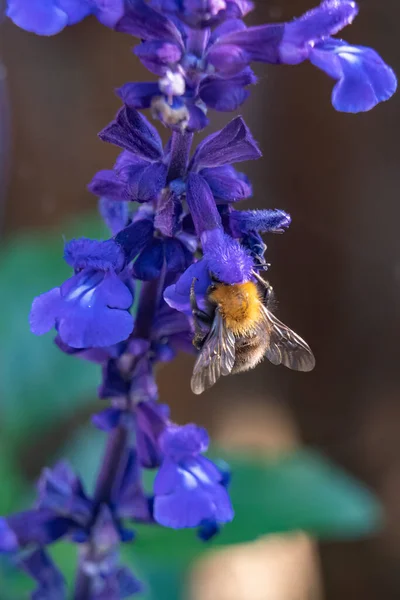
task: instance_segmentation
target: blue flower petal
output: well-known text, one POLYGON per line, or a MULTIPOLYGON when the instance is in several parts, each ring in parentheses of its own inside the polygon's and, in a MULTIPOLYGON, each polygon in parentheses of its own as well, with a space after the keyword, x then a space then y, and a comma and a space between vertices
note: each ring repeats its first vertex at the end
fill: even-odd
POLYGON ((112 270, 117 272, 121 271, 125 263, 125 257, 121 246, 112 239, 103 241, 94 240, 86 238, 78 238, 66 243, 64 251, 64 260, 75 269, 80 269, 90 268, 103 271, 107 271, 112 270))
POLYGON ((209 186, 203 177, 195 173, 190 173, 187 178, 186 187, 186 199, 195 227, 198 237, 201 238, 204 232, 218 229, 222 229, 220 216, 216 207, 215 201, 209 186))
POLYGON ((40 35, 53 35, 59 33, 65 26, 76 24, 92 13, 96 15, 100 22, 109 27, 113 27, 123 14, 123 0, 9 0, 7 14, 17 26, 40 35))
POLYGON ((199 174, 206 180, 213 194, 218 201, 222 200, 226 202, 235 202, 245 198, 249 198, 252 194, 252 187, 250 182, 246 175, 237 171, 230 165, 226 165, 221 167, 207 168, 201 170, 199 174))
POLYGON ((135 55, 139 57, 144 66, 153 73, 160 76, 164 75, 169 68, 180 60, 182 56, 182 50, 178 45, 163 41, 156 40, 154 41, 143 42, 134 48, 135 55))
MULTIPOLYGON (((206 429, 191 423, 183 426, 179 426, 173 425, 166 429, 162 436, 160 443, 164 454, 173 460, 178 462, 182 460, 199 454, 206 451, 209 445, 209 437, 206 429)), ((165 494, 168 491, 164 490, 165 494)))
POLYGON ((127 83, 116 90, 117 94, 126 105, 138 109, 145 109, 150 107, 154 96, 159 96, 161 93, 159 87, 158 82, 140 82, 136 83, 132 82, 133 83, 127 83))
POLYGON ((370 110, 380 102, 387 100, 393 95, 397 87, 396 77, 391 68, 387 66, 379 55, 373 50, 367 47, 359 46, 353 46, 344 41, 330 38, 315 45, 310 54, 310 61, 316 66, 338 81, 334 88, 332 96, 332 103, 336 110, 344 112, 356 113, 370 110))
POLYGON ((99 137, 104 141, 114 144, 139 156, 150 161, 155 160, 160 160, 163 156, 163 149, 160 137, 156 129, 150 124, 148 120, 133 108, 125 106, 118 113, 115 120, 108 125, 103 131, 99 133, 99 137))
POLYGON ((193 281, 195 278, 195 291, 197 302, 200 308, 204 310, 206 306, 206 302, 205 298, 208 288, 212 284, 207 261, 200 260, 189 267, 181 276, 176 283, 167 287, 164 293, 164 299, 170 307, 185 313, 186 315, 191 316, 192 312, 190 301, 190 289, 193 281))
POLYGON ((291 219, 289 215, 282 210, 274 209, 267 209, 263 210, 251 210, 243 211, 231 210, 228 215, 230 229, 234 237, 239 238, 248 233, 253 232, 282 232, 291 224, 291 219))
POLYGON ((246 53, 249 61, 265 62, 274 64, 279 62, 279 49, 282 38, 284 34, 285 23, 278 23, 276 24, 270 24, 247 28, 231 32, 222 36, 216 41, 216 45, 229 45, 236 46, 246 53))
POLYGON ((92 180, 88 185, 88 190, 92 193, 98 196, 105 197, 111 200, 120 201, 127 200, 125 187, 126 188, 125 182, 121 180, 113 170, 101 170, 95 174, 92 180))
POLYGON ((279 49, 280 57, 280 62, 287 64, 297 64, 308 58, 312 45, 316 42, 336 33, 346 26, 350 24, 358 13, 358 8, 355 2, 351 0, 324 0, 321 5, 307 12, 299 18, 295 19, 291 22, 285 24, 284 33, 279 49))
POLYGON ((164 261, 164 247, 163 242, 159 239, 155 239, 145 247, 139 255, 133 266, 132 271, 135 278, 144 281, 149 281, 156 278, 160 275, 164 261))
POLYGON ((9 0, 6 14, 16 25, 23 29, 41 35, 53 35, 58 33, 68 25, 68 16, 66 12, 58 7, 58 3, 54 0, 9 0))
POLYGON ((114 272, 101 273, 90 269, 85 269, 65 282, 60 288, 56 288, 36 298, 33 303, 30 315, 30 321, 31 331, 37 335, 41 335, 49 331, 52 327, 56 327, 63 342, 74 348, 82 348, 110 346, 126 339, 133 330, 133 319, 128 311, 133 301, 132 295, 128 288, 114 272))
POLYGON ((245 89, 243 85, 239 83, 234 79, 219 79, 210 77, 204 80, 200 87, 199 94, 201 99, 208 107, 221 112, 230 112, 236 110, 249 96, 250 92, 245 89))
POLYGON ((188 101, 186 103, 186 107, 189 113, 189 120, 187 126, 187 132, 194 132, 199 131, 205 128, 209 124, 209 120, 206 115, 204 109, 197 106, 192 102, 188 101))
POLYGON ((221 473, 215 465, 201 454, 207 449, 209 441, 207 433, 204 429, 193 424, 189 424, 182 427, 172 425, 166 428, 160 437, 160 445, 165 457, 154 482, 154 518, 159 524, 176 529, 199 526, 206 521, 212 521, 224 523, 233 519, 233 512, 228 494, 223 484, 223 478, 221 473))
POLYGON ((222 166, 228 164, 249 160, 253 160, 261 157, 261 153, 250 131, 241 117, 236 117, 221 130, 209 136, 203 141, 198 146, 191 162, 190 169, 195 170, 206 167, 222 166))
POLYGON ((13 531, 17 539, 20 548, 36 544, 42 546, 49 544, 53 542, 67 534, 71 527, 71 520, 54 515, 52 511, 45 509, 33 509, 13 514, 6 518, 9 526, 13 531))
POLYGON ((182 204, 178 196, 169 188, 164 190, 162 194, 158 197, 157 208, 154 221, 155 228, 165 237, 173 237, 180 231, 182 226, 180 221, 182 213, 182 204))
MULTIPOLYGON (((95 5, 93 11, 99 21, 104 25, 108 27, 114 27, 116 24, 122 17, 124 13, 124 0, 95 0, 95 5)), ((81 0, 75 0, 79 2, 81 0)))
POLYGON ((136 407, 137 429, 137 451, 141 466, 148 468, 153 468, 158 467, 162 459, 162 455, 158 440, 167 425, 169 417, 169 410, 168 406, 152 401, 138 402, 136 407))
POLYGON ((157 40, 162 39, 183 46, 182 37, 176 25, 169 19, 155 10, 143 0, 125 0, 125 14, 116 26, 117 31, 125 32, 138 37, 144 40, 157 40))
POLYGON ((229 284, 242 283, 250 280, 253 267, 253 262, 251 257, 245 249, 241 246, 237 240, 233 239, 228 235, 222 234, 219 231, 216 230, 204 233, 202 243, 204 251, 204 259, 207 263, 209 271, 220 281, 229 284))
POLYGON ((192 255, 187 249, 179 240, 171 238, 165 239, 164 246, 165 258, 168 271, 172 273, 182 272, 189 266, 192 261, 192 255))
POLYGON ((93 6, 91 0, 56 0, 55 4, 68 15, 68 25, 72 25, 78 23, 91 13, 93 6))
POLYGON ((143 586, 126 567, 120 567, 100 577, 98 583, 96 580, 96 590, 90 595, 90 600, 121 600, 129 598, 139 593, 143 590, 143 586))
POLYGON ((96 413, 92 416, 91 420, 94 426, 103 431, 109 432, 116 428, 120 423, 123 415, 123 411, 119 409, 109 407, 98 413, 96 413))
POLYGON ((101 216, 113 235, 117 234, 126 227, 129 221, 129 207, 127 202, 123 201, 112 200, 106 197, 99 198, 98 208, 101 216))
POLYGON ((136 258, 143 249, 152 241, 154 229, 153 222, 153 217, 138 219, 122 230, 115 236, 115 240, 124 250, 128 262, 129 262, 136 258))
POLYGON ((131 174, 128 175, 127 187, 126 191, 127 197, 130 201, 134 201, 142 203, 147 202, 154 201, 163 188, 165 187, 168 168, 166 165, 161 162, 157 162, 148 164, 142 168, 132 170, 131 174))
POLYGON ((16 551, 19 546, 17 537, 13 530, 9 525, 6 518, 0 517, 0 553, 16 551))
POLYGON ((69 517, 81 523, 86 524, 90 522, 91 516, 92 505, 85 494, 80 480, 76 475, 68 463, 61 461, 52 469, 45 469, 42 473, 38 484, 39 496, 38 508, 50 510, 61 517, 69 517))
POLYGON ((218 74, 224 77, 234 76, 240 73, 249 64, 250 60, 248 53, 239 46, 231 44, 215 44, 209 51, 207 57, 208 64, 212 66, 218 74))
POLYGON ((64 578, 47 553, 42 549, 38 549, 28 554, 23 556, 20 562, 22 567, 31 577, 35 579, 38 584, 38 588, 32 593, 31 600, 66 600, 67 596, 67 588, 64 578))

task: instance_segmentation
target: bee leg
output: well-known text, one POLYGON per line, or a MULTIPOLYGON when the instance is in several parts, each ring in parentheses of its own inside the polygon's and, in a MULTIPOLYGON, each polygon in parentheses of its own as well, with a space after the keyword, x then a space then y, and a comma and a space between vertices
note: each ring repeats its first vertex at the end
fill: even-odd
POLYGON ((275 295, 273 291, 273 287, 265 280, 255 271, 252 272, 254 276, 259 282, 263 287, 263 295, 262 300, 264 305, 268 307, 273 302, 275 295))
POLYGON ((270 304, 274 297, 274 294, 272 286, 268 286, 267 288, 266 286, 263 296, 263 301, 264 305, 268 307, 269 303, 270 304))
POLYGON ((195 331, 195 335, 193 341, 193 345, 199 350, 202 346, 207 333, 204 332, 204 328, 200 325, 203 324, 210 326, 212 324, 212 320, 210 316, 205 312, 201 310, 198 306, 194 288, 196 280, 198 279, 194 278, 191 285, 190 294, 190 302, 193 316, 195 331))
POLYGON ((198 306, 196 297, 195 292, 195 282, 198 280, 195 278, 193 278, 190 290, 190 303, 193 315, 197 317, 200 320, 208 324, 211 324, 212 320, 210 316, 206 312, 201 310, 198 306))

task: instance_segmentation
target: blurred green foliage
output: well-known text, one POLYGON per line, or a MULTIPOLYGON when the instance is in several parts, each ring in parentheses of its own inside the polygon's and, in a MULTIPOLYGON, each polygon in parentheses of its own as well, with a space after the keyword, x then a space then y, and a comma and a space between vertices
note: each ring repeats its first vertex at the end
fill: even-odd
MULTIPOLYGON (((38 338, 29 333, 28 317, 31 301, 34 296, 62 282, 71 273, 62 260, 63 237, 85 235, 89 237, 107 237, 98 219, 92 216, 66 226, 65 231, 42 235, 21 235, 12 239, 0 253, 0 419, 1 431, 0 454, 0 479, 2 483, 0 498, 0 513, 5 514, 28 506, 33 493, 31 483, 26 481, 26 466, 21 458, 28 452, 35 454, 35 444, 55 426, 60 427, 77 411, 92 404, 99 381, 98 366, 66 356, 54 346, 52 334, 38 338)), ((194 531, 174 531, 154 526, 138 526, 136 541, 123 549, 123 557, 148 583, 147 600, 179 600, 183 571, 193 559, 208 548, 223 544, 233 544, 253 540, 264 534, 301 530, 323 538, 355 538, 372 533, 379 526, 381 517, 379 504, 370 492, 340 469, 316 453, 304 450, 272 460, 258 460, 244 456, 228 456, 214 449, 214 454, 227 460, 232 470, 231 495, 236 514, 235 520, 224 528, 220 535, 208 544, 197 539, 194 531)), ((88 490, 92 488, 105 439, 104 434, 86 426, 74 433, 65 446, 56 450, 50 461, 54 462, 60 456, 67 457, 81 474, 88 490)), ((0 600, 22 600, 29 597, 32 582, 13 567, 6 556, 0 563, 0 600)), ((76 550, 70 543, 58 543, 52 550, 54 558, 69 581, 74 578, 76 550)))

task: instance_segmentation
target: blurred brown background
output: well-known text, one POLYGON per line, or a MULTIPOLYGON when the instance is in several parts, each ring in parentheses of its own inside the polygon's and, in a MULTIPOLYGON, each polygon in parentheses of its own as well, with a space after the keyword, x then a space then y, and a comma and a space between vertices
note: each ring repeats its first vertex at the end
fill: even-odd
MULTIPOLYGON (((323 543, 320 550, 326 600, 397 600, 400 595, 400 381, 399 350, 400 314, 399 157, 400 95, 369 113, 356 116, 336 113, 329 102, 333 81, 307 63, 296 67, 257 66, 260 82, 241 111, 265 154, 262 160, 244 166, 256 189, 251 207, 280 207, 290 212, 294 221, 288 233, 269 239, 270 278, 280 302, 279 316, 309 341, 318 360, 314 373, 303 376, 265 363, 254 372, 222 381, 215 389, 198 399, 189 394, 190 358, 184 357, 160 373, 161 395, 172 404, 177 421, 192 419, 212 427, 216 436, 241 440, 234 418, 230 433, 225 424, 246 404, 250 420, 273 401, 290 413, 304 443, 318 447, 372 487, 386 507, 386 528, 378 538, 356 543, 323 543)), ((21 229, 58 227, 68 216, 94 209, 96 201, 84 188, 96 170, 110 167, 118 151, 95 136, 111 119, 120 105, 112 89, 128 81, 148 79, 147 73, 129 51, 133 43, 128 36, 116 34, 89 20, 53 38, 39 38, 4 22, 0 34, 0 52, 5 69, 0 70, 1 152, 9 161, 8 178, 1 177, 1 238, 21 229)), ((372 46, 400 73, 400 47, 398 43, 400 4, 394 0, 360 0, 360 17, 342 35, 348 41, 372 46)), ((307 0, 262 0, 249 20, 253 25, 268 20, 287 20, 311 7, 307 0)), ((221 127, 232 115, 213 114, 213 127, 221 127)), ((258 444, 251 435, 242 436, 246 443, 258 444)), ((258 422, 256 439, 264 439, 258 422)), ((265 440, 271 434, 266 423, 265 440)))

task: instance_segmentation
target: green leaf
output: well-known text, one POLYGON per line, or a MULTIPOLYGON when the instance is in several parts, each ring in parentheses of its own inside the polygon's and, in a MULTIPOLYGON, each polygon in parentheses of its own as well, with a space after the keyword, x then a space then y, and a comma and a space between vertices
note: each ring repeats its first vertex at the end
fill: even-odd
POLYGON ((381 514, 379 505, 371 493, 366 488, 322 456, 310 451, 301 451, 270 461, 255 461, 244 457, 223 456, 231 466, 232 478, 230 493, 235 511, 235 517, 232 523, 226 525, 212 541, 205 544, 197 540, 195 531, 187 530, 176 531, 154 526, 138 525, 134 552, 141 556, 148 556, 160 561, 177 561, 184 564, 206 549, 214 546, 252 541, 263 535, 291 531, 302 530, 324 539, 347 539, 358 538, 372 533, 380 526, 381 514))
MULTIPOLYGON (((147 560, 143 560, 139 557, 135 555, 135 548, 133 544, 131 555, 134 557, 134 564, 130 564, 129 558, 123 562, 135 573, 133 574, 143 583, 144 593, 139 600, 183 600, 187 597, 185 593, 185 571, 178 566, 174 566, 156 561, 149 557, 147 560)), ((126 552, 124 556, 129 556, 126 552)))
POLYGON ((63 354, 53 343, 54 333, 38 338, 30 332, 28 319, 32 301, 34 297, 61 283, 71 275, 71 270, 63 260, 63 237, 69 238, 83 233, 87 236, 106 237, 99 218, 92 216, 67 226, 62 232, 43 235, 37 234, 21 235, 11 238, 0 254, 0 353, 3 358, 0 364, 0 395, 2 399, 0 414, 3 428, 18 441, 33 430, 48 427, 62 416, 70 415, 76 408, 93 396, 99 380, 99 371, 97 366, 63 354))
POLYGON ((28 486, 24 480, 13 456, 6 445, 6 440, 2 439, 0 446, 0 479, 1 483, 0 504, 0 515, 5 515, 19 510, 23 504, 28 492, 28 486))
POLYGON ((52 545, 47 549, 54 562, 64 577, 66 581, 68 589, 72 589, 77 567, 79 545, 69 542, 63 541, 52 545))
POLYGON ((0 580, 1 600, 29 600, 35 585, 32 579, 13 564, 11 558, 6 555, 2 555, 0 558, 0 580))

